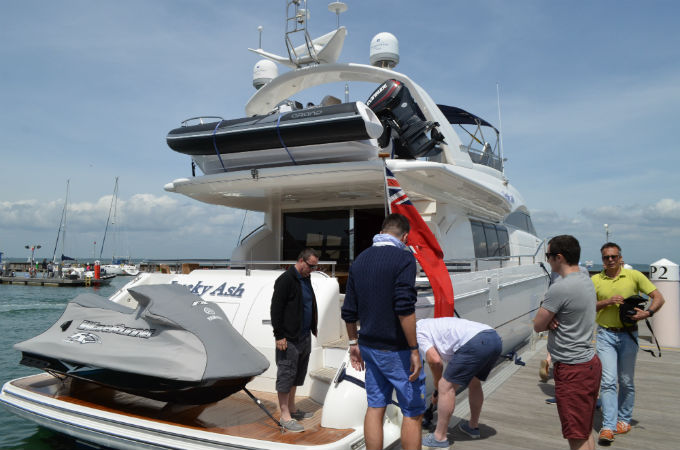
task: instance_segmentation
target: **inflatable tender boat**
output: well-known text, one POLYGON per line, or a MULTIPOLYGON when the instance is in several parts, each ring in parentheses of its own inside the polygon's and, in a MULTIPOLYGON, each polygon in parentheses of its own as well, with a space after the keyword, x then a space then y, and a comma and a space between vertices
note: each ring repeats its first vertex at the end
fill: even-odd
POLYGON ((166 139, 169 147, 178 152, 190 155, 223 155, 269 149, 276 149, 352 141, 358 141, 378 138, 383 132, 383 126, 371 109, 361 102, 354 102, 327 106, 316 106, 284 112, 282 107, 272 114, 188 125, 189 121, 202 119, 188 119, 184 125, 169 132, 166 139))

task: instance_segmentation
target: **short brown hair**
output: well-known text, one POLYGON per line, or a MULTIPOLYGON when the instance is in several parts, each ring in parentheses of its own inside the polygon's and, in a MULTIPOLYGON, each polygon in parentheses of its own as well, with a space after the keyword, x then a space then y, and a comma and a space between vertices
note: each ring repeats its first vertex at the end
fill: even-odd
POLYGON ((384 220, 382 226, 382 231, 391 234, 398 236, 402 236, 410 231, 410 225, 408 219, 404 215, 396 213, 392 213, 387 216, 384 220))
POLYGON ((555 254, 562 254, 567 264, 572 266, 578 264, 580 257, 580 251, 581 253, 580 245, 577 239, 570 235, 560 235, 552 238, 548 243, 550 247, 550 253, 555 254))

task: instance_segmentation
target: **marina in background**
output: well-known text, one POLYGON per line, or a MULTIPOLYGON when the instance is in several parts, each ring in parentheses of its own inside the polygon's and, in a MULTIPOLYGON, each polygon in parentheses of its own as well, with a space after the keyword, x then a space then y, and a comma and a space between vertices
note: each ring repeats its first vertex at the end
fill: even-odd
MULTIPOLYGON (((166 136, 169 147, 191 157, 192 176, 173 179, 164 189, 202 202, 263 212, 264 225, 240 240, 231 260, 147 261, 137 277, 111 280, 120 289, 112 293, 94 285, 54 291, 42 286, 1 286, 9 293, 7 320, 13 320, 8 338, 20 343, 25 366, 8 378, 36 373, 36 366, 47 372, 7 381, 0 396, 5 407, 27 420, 86 441, 123 448, 292 448, 362 448, 365 392, 347 380, 363 380, 363 374, 348 367, 348 343, 338 311, 350 263, 367 246, 389 207, 407 203, 434 240, 442 278, 456 286, 455 306, 463 317, 490 324, 503 337, 504 355, 486 386, 489 398, 510 397, 509 412, 516 419, 520 402, 531 396, 530 386, 504 394, 505 383, 520 370, 534 367, 534 354, 545 355, 543 340, 531 330, 531 320, 547 287, 549 275, 544 264, 545 242, 536 235, 527 204, 504 174, 500 132, 488 122, 460 108, 437 104, 421 86, 393 69, 399 61, 397 37, 379 32, 371 42, 370 65, 337 62, 346 33, 339 18, 347 6, 333 1, 328 8, 339 16, 337 29, 312 40, 307 32, 308 12, 305 1, 288 1, 285 58, 259 49, 249 49, 265 58, 254 67, 253 86, 258 90, 245 107, 245 117, 226 120, 209 116, 187 119, 166 136), (308 377, 298 391, 298 402, 313 413, 302 434, 281 433, 273 416, 266 417, 246 398, 246 383, 270 410, 276 410, 271 329, 269 310, 274 281, 302 247, 319 247, 331 273, 313 273, 312 281, 319 306, 319 335, 313 339, 308 377), (204 331, 215 318, 232 327, 252 348, 234 345, 233 355, 220 361, 235 366, 239 353, 263 357, 269 366, 251 378, 216 372, 219 381, 241 380, 240 390, 216 403, 210 390, 203 405, 194 396, 176 404, 152 393, 183 395, 175 381, 199 366, 190 362, 210 353, 177 338, 177 352, 167 352, 167 333, 154 333, 159 316, 171 328, 178 323, 171 314, 155 314, 174 297, 165 294, 173 289, 204 331), (345 82, 345 102, 330 95, 294 98, 303 87, 345 82), (82 310, 75 320, 57 319, 65 299, 95 289, 101 297, 86 295, 66 307, 82 310), (374 94, 350 103, 348 83, 369 82, 374 94), (112 321, 92 324, 109 335, 75 332, 90 319, 99 319, 101 313, 112 321), (16 299, 27 293, 40 305, 34 318, 16 299), (91 353, 81 352, 69 342, 102 344, 91 353), (280 76, 275 62, 295 69, 280 76), (303 35, 302 44, 295 48, 290 38, 303 35), (134 310, 141 325, 126 322, 134 310), (145 341, 124 341, 143 332, 145 341), (145 383, 140 390, 129 390, 129 384, 145 383), (176 358, 182 350, 192 358, 176 358), (176 361, 180 370, 166 370, 176 361), (151 354, 160 364, 150 364, 151 354)), ((431 317, 446 298, 439 297, 418 247, 413 251, 423 267, 416 282, 418 318, 431 317)), ((485 445, 525 447, 526 435, 515 441, 504 437, 527 432, 521 421, 506 431, 501 420, 489 417, 494 425, 483 431, 485 445)), ((383 432, 387 446, 398 446, 401 411, 389 406, 383 432)), ((529 444, 547 448, 564 446, 556 422, 536 432, 548 442, 529 444)), ((25 441, 35 437, 9 433, 9 448, 38 447, 25 441)), ((199 376, 187 381, 212 390, 216 384, 199 376)), ((522 419, 531 422, 538 408, 530 401, 522 419)), ((179 335, 195 338, 190 330, 176 326, 179 335)), ((464 399, 455 414, 465 417, 464 399)), ((225 341, 211 338, 213 349, 225 341)))

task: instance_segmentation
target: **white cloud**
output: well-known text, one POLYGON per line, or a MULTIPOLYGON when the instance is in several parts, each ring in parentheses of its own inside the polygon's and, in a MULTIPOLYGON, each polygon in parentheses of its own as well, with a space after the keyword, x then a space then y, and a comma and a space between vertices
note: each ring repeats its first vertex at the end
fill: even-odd
MULTIPOLYGON (((116 251, 119 256, 128 253, 136 257, 161 258, 200 257, 228 258, 236 243, 242 224, 246 233, 261 223, 262 214, 250 214, 243 224, 243 212, 223 207, 192 202, 181 197, 147 194, 136 194, 126 200, 119 199, 117 205, 117 227, 124 236, 118 240, 127 248, 115 250, 109 247, 114 237, 108 234, 104 256, 116 251)), ((53 248, 63 207, 63 200, 43 202, 37 200, 0 202, 0 248, 8 257, 21 257, 25 252, 24 245, 40 243, 43 247, 41 257, 52 257, 45 253, 53 248)), ((71 203, 67 217, 67 240, 70 244, 64 253, 82 257, 98 254, 111 204, 111 196, 107 195, 94 202, 71 203)), ((113 225, 109 224, 108 233, 113 233, 113 225)))
POLYGON ((627 262, 642 264, 650 263, 664 257, 674 260, 680 256, 680 200, 665 198, 648 205, 633 204, 623 205, 605 205, 583 209, 572 215, 559 214, 549 210, 536 210, 531 214, 539 235, 547 238, 561 234, 570 234, 579 239, 582 249, 582 260, 590 260, 599 261, 599 248, 605 242, 606 234, 604 224, 608 224, 609 240, 617 243, 622 246, 624 254, 634 258, 627 262))
POLYGON ((627 227, 641 226, 658 228, 661 227, 669 227, 669 233, 675 231, 678 227, 678 221, 680 218, 680 202, 669 198, 659 199, 656 203, 649 205, 603 206, 595 208, 584 208, 581 213, 586 217, 594 221, 602 221, 627 227))

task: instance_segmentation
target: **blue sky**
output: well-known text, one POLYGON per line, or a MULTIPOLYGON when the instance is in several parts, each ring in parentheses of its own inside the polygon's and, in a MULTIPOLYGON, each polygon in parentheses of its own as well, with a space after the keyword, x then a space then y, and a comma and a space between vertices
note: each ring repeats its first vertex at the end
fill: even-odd
MULTIPOLYGON (((230 209, 200 204, 163 190, 164 183, 190 174, 189 157, 170 151, 164 136, 184 119, 198 115, 243 116, 245 104, 254 91, 251 84, 252 68, 259 58, 245 49, 258 46, 257 25, 264 26, 263 49, 283 55, 284 1, 277 0, 241 2, 156 0, 103 2, 66 0, 61 2, 24 0, 3 3, 0 28, 0 250, 10 257, 27 257, 24 245, 42 244, 38 257, 51 257, 68 178, 71 182, 71 204, 66 253, 89 257, 102 238, 116 175, 120 178, 119 222, 125 231, 126 248, 118 251, 138 258, 229 257, 243 226, 244 234, 260 223, 259 216, 230 209)), ((397 68, 427 89, 437 102, 462 107, 498 125, 496 83, 500 83, 503 138, 507 177, 522 192, 541 237, 572 233, 582 242, 584 260, 596 260, 605 237, 604 224, 609 224, 610 238, 622 245, 626 262, 646 264, 665 257, 680 263, 680 200, 677 177, 680 155, 675 132, 680 121, 680 3, 673 1, 392 1, 388 2, 348 0, 349 10, 339 19, 349 32, 340 61, 368 62, 368 45, 373 35, 388 30, 399 38, 401 61, 397 68)), ((334 29, 337 18, 327 10, 327 1, 309 0, 313 37, 334 29)))

